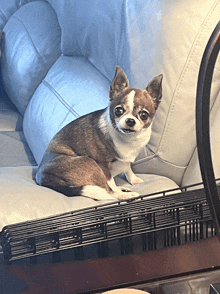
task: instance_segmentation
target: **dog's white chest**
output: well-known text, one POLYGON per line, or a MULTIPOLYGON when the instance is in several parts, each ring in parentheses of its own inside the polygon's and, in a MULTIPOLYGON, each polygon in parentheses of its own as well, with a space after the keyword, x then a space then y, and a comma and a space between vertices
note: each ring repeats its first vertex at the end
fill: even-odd
POLYGON ((113 142, 114 140, 115 149, 119 156, 121 160, 125 161, 126 162, 134 162, 136 158, 142 149, 146 146, 150 139, 151 133, 151 127, 149 127, 146 131, 142 131, 142 133, 137 134, 133 137, 134 136, 126 136, 125 139, 120 137, 114 137, 113 142))
POLYGON ((134 162, 139 153, 139 146, 137 146, 138 144, 134 142, 126 143, 125 144, 122 142, 116 140, 115 144, 115 148, 121 160, 125 161, 126 162, 134 162))

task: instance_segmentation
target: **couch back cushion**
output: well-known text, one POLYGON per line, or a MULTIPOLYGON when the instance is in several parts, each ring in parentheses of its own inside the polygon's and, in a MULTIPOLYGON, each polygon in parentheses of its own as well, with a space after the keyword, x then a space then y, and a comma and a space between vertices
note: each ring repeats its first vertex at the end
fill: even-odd
POLYGON ((24 0, 18 4, 16 0, 11 0, 6 4, 0 4, 0 8, 3 13, 0 16, 0 28, 4 30, 5 36, 4 52, 2 60, 3 81, 7 94, 23 116, 27 106, 36 89, 52 65, 60 55, 85 57, 110 80, 113 78, 116 65, 120 65, 126 72, 129 78, 129 43, 126 37, 126 5, 125 1, 101 1, 97 0, 93 1, 84 0, 80 1, 54 0, 42 0, 38 1, 24 0))
POLYGON ((81 56, 85 57, 104 75, 110 80, 113 80, 116 65, 121 66, 130 78, 130 67, 129 60, 130 56, 129 41, 127 37, 127 1, 119 0, 104 1, 100 0, 95 0, 91 1, 87 0, 76 0, 72 1, 64 0, 49 0, 49 1, 56 11, 62 31, 62 41, 61 47, 63 55, 70 56, 81 56))
POLYGON ((114 75, 116 64, 120 65, 126 72, 129 78, 129 54, 128 41, 126 37, 125 2, 121 0, 112 2, 100 1, 91 1, 43 0, 37 1, 25 0, 18 2, 14 0, 10 0, 7 5, 0 5, 3 14, 0 18, 0 24, 5 36, 4 49, 2 60, 2 73, 4 86, 9 97, 16 106, 21 114, 25 115, 24 122, 24 132, 35 158, 39 162, 50 140, 59 129, 72 120, 86 113, 106 107, 108 103, 108 94, 110 82, 114 75))
MULTIPOLYGON (((130 4, 128 19, 129 24, 128 28, 130 44, 131 60, 131 76, 137 87, 144 87, 146 82, 142 78, 150 74, 154 75, 161 72, 164 74, 163 85, 163 97, 154 119, 151 139, 148 145, 141 154, 134 165, 135 172, 141 173, 143 172, 163 175, 171 178, 180 184, 186 171, 196 147, 195 118, 196 92, 198 76, 200 64, 205 47, 215 27, 219 20, 220 4, 219 0, 202 1, 192 0, 173 1, 169 0, 157 1, 152 5, 152 1, 147 1, 137 4, 138 1, 127 0, 130 4), (152 66, 145 61, 150 58, 152 66), (144 42, 150 38, 150 45, 144 42), (152 51, 150 48, 152 37, 153 39, 152 51), (136 31, 136 40, 135 35, 134 31, 136 31)), ((220 73, 219 69, 220 61, 220 56, 217 61, 212 84, 211 99, 211 113, 216 106, 216 99, 219 99, 218 94, 220 87, 220 73)))
POLYGON ((4 27, 4 48, 2 58, 2 72, 4 87, 9 97, 23 116, 30 99, 41 81, 45 76, 49 69, 61 54, 61 31, 56 14, 52 7, 49 3, 42 1, 34 1, 20 7, 13 5, 10 0, 11 9, 6 10, 7 16, 8 18, 4 27), (17 9, 14 13, 12 7, 17 9))
POLYGON ((68 123, 80 116, 99 109, 105 108, 108 104, 109 100, 108 95, 110 85, 110 81, 104 76, 84 57, 73 57, 61 56, 54 64, 35 92, 29 104, 25 113, 23 127, 26 138, 37 162, 40 163, 42 157, 49 142, 58 131, 68 123))

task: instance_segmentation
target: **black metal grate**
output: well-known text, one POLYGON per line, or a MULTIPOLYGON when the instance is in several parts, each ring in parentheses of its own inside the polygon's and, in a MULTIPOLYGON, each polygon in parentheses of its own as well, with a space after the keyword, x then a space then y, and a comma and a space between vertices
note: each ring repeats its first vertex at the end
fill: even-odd
MULTIPOLYGON (((135 252, 137 248, 143 251, 160 249, 171 246, 178 245, 203 239, 215 235, 215 229, 214 229, 204 189, 198 189, 198 185, 194 185, 181 190, 171 190, 140 197, 131 201, 123 202, 116 202, 76 211, 42 219, 10 225, 3 228, 1 237, 5 263, 17 261, 15 260, 27 259, 35 262, 38 256, 51 253, 54 260, 60 261, 60 253, 68 249, 74 249, 74 253, 75 259, 81 259, 85 258, 85 253, 91 245, 95 245, 98 257, 113 256, 119 247, 119 254, 126 254, 135 252)), ((220 184, 219 178, 216 184, 220 184)), ((217 191, 220 193, 220 186, 217 191)))

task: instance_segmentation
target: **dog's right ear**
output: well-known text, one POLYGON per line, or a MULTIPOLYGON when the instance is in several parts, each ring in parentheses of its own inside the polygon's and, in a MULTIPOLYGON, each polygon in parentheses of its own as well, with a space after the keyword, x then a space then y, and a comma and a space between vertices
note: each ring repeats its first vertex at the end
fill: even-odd
POLYGON ((115 75, 111 84, 110 87, 109 96, 111 102, 117 94, 126 88, 129 87, 129 82, 127 77, 123 70, 118 66, 116 66, 116 68, 115 75))

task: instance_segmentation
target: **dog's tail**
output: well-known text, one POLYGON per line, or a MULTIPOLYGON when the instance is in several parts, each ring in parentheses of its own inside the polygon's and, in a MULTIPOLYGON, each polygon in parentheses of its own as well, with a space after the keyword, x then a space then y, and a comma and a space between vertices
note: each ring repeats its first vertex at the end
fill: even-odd
POLYGON ((103 188, 98 186, 89 185, 83 186, 52 186, 48 185, 44 187, 46 187, 52 189, 69 197, 76 196, 82 196, 90 198, 94 200, 116 200, 116 199, 113 192, 112 194, 108 192, 103 188))
POLYGON ((82 196, 82 194, 83 186, 65 186, 43 185, 43 186, 51 189, 56 191, 57 192, 61 193, 69 197, 74 196, 82 196))

